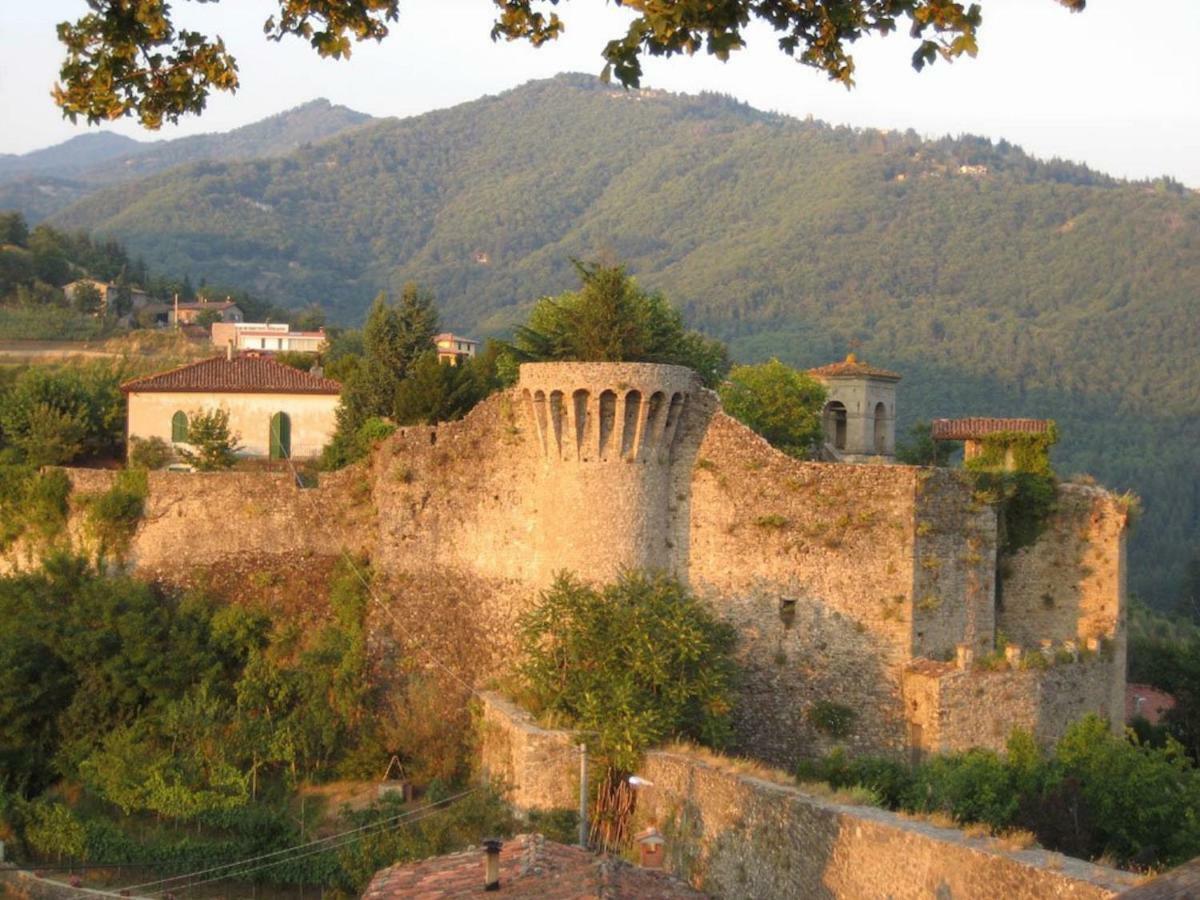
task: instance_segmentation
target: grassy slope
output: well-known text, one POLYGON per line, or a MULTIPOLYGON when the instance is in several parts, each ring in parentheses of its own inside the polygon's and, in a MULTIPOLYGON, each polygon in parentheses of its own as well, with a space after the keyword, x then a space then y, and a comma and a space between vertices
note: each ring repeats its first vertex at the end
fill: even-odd
POLYGON ((1092 471, 1105 482, 1144 493, 1149 513, 1134 539, 1134 586, 1165 601, 1200 533, 1200 479, 1193 451, 1200 439, 1200 314, 1200 198, 1153 185, 1120 183, 1072 165, 1032 161, 1017 148, 971 139, 923 143, 916 135, 842 129, 763 114, 727 100, 620 92, 574 75, 417 118, 379 123, 274 160, 238 164, 200 163, 92 197, 60 216, 60 223, 115 234, 159 268, 258 289, 288 304, 321 301, 343 320, 356 321, 375 292, 418 279, 438 291, 446 325, 483 332, 502 332, 537 296, 573 285, 570 256, 613 255, 686 308, 690 321, 729 340, 742 360, 774 355, 803 366, 839 358, 853 342, 869 360, 903 370, 903 418, 966 413, 1050 415, 1062 422, 1061 472, 1092 471), (968 163, 989 166, 983 178, 958 173, 968 163))

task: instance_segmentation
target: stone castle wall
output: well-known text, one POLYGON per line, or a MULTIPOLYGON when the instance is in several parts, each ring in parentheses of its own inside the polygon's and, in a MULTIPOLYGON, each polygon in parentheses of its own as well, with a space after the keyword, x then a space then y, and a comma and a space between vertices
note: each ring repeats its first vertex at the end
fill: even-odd
MULTIPOLYGON (((927 898, 940 897, 1072 898, 1079 900, 1113 897, 1135 880, 1129 874, 1038 850, 1008 851, 989 838, 973 837, 869 807, 843 805, 816 796, 786 782, 749 775, 738 762, 706 754, 654 751, 647 753, 638 774, 652 783, 637 792, 634 831, 653 823, 665 836, 666 861, 671 870, 713 896, 762 900, 837 897, 927 898)), ((570 733, 541 730, 510 703, 493 694, 485 694, 480 736, 482 757, 492 763, 487 775, 509 786, 511 800, 522 809, 573 809, 576 804, 575 758, 554 753, 572 742, 570 733)))
MULTIPOLYGON (((158 577, 191 566, 216 565, 237 554, 364 553, 385 581, 395 616, 431 634, 442 631, 489 637, 489 659, 511 659, 517 617, 560 568, 602 581, 630 564, 672 570, 737 629, 743 675, 734 716, 741 748, 783 766, 841 745, 854 752, 898 751, 933 740, 905 692, 932 691, 908 676, 914 658, 948 661, 964 643, 979 657, 990 651, 997 628, 1020 640, 1040 640, 1043 632, 1108 637, 1115 658, 1105 688, 1115 699, 1123 678, 1123 514, 1103 491, 1069 488, 1043 539, 1011 561, 995 606, 996 528, 993 510, 975 504, 971 484, 956 471, 899 466, 808 463, 789 458, 719 410, 719 402, 685 369, 642 365, 541 364, 523 367, 517 389, 491 397, 458 423, 398 429, 362 464, 322 477, 317 488, 299 489, 285 473, 151 474, 146 514, 129 551, 129 564, 158 577), (827 734, 812 713, 824 703, 854 711, 849 735, 827 734)), ((105 489, 113 474, 72 469, 77 494, 105 489)), ((971 709, 952 686, 937 687, 936 716, 951 708, 971 709)), ((1103 705, 1073 688, 1062 715, 1092 711, 1103 705)), ((1015 680, 1007 690, 1043 702, 1053 688, 1015 680)), ((1012 725, 1036 726, 1044 718, 1014 703, 1012 725)), ((947 724, 929 733, 967 733, 947 724)))
POLYGON ((1071 660, 1063 650, 1050 651, 1048 661, 1033 668, 1026 657, 1017 657, 996 669, 923 660, 913 663, 904 675, 904 694, 908 709, 913 747, 928 752, 963 751, 977 746, 1003 752, 1015 726, 1031 731, 1044 744, 1052 744, 1080 717, 1092 713, 1109 718, 1117 729, 1123 725, 1123 709, 1112 709, 1110 686, 1114 679, 1124 680, 1115 657, 1108 651, 1087 652, 1071 660))

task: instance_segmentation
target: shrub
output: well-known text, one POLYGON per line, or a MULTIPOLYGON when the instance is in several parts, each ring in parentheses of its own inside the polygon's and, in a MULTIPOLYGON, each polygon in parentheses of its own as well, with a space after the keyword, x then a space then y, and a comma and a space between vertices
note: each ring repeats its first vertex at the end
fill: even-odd
POLYGON ((171 447, 163 439, 156 436, 148 438, 133 436, 131 440, 129 454, 129 466, 149 470, 156 470, 166 467, 174 458, 174 453, 171 447))
POLYGON ((806 458, 820 441, 822 430, 821 413, 825 400, 825 389, 812 377, 773 359, 766 363, 733 367, 719 392, 725 411, 759 434, 779 450, 798 458, 806 458))
POLYGON ((148 492, 147 475, 145 469, 128 469, 121 472, 110 489, 103 493, 87 498, 87 527, 90 534, 97 543, 97 552, 102 557, 111 554, 119 557, 125 554, 143 515, 145 502, 148 492))
POLYGON ((844 738, 850 735, 857 716, 855 711, 847 706, 826 700, 819 700, 810 707, 807 713, 807 718, 814 728, 834 738, 844 738))
POLYGON ((239 449, 239 435, 231 433, 229 429, 229 413, 224 408, 205 411, 194 411, 188 417, 187 442, 190 446, 179 450, 180 456, 201 471, 214 471, 232 467, 236 461, 236 454, 239 449))
POLYGON ((731 653, 734 640, 733 628, 721 622, 674 578, 627 571, 610 585, 597 589, 563 572, 520 621, 520 643, 526 657, 518 670, 537 712, 553 712, 596 734, 596 749, 613 767, 632 772, 645 748, 675 738, 687 738, 712 746, 723 746, 730 733, 729 714, 734 668, 731 653))

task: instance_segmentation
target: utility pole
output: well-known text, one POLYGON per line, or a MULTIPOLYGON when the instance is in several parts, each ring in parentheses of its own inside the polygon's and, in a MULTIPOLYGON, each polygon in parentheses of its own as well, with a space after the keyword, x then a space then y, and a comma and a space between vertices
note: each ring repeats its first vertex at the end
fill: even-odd
POLYGON ((588 844, 588 832, 589 828, 588 815, 588 783, 587 750, 586 744, 581 742, 578 746, 580 757, 580 782, 579 805, 579 846, 586 848, 588 844))

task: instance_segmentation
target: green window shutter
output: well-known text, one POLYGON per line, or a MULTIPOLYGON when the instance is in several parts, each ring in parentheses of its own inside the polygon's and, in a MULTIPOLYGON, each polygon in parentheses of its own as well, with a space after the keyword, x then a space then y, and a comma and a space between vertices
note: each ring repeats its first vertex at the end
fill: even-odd
POLYGON ((187 441, 188 423, 186 414, 182 411, 176 411, 172 417, 171 424, 171 439, 173 443, 183 443, 187 441))
POLYGON ((286 413, 278 412, 270 419, 270 436, 269 455, 271 459, 281 459, 290 458, 291 454, 290 437, 290 419, 286 413))

